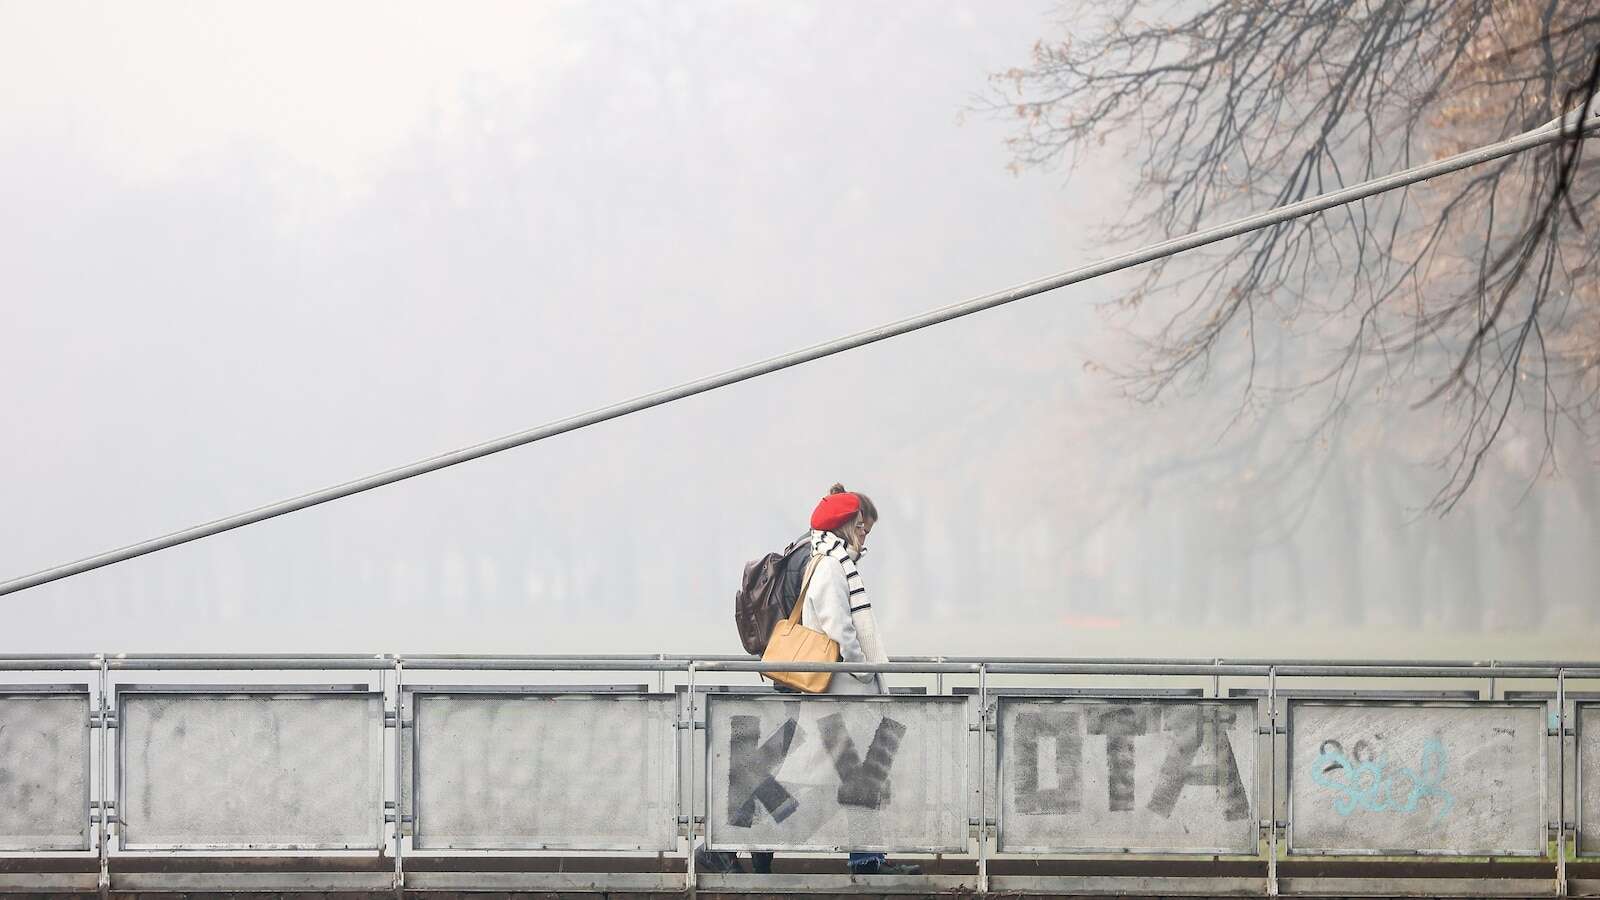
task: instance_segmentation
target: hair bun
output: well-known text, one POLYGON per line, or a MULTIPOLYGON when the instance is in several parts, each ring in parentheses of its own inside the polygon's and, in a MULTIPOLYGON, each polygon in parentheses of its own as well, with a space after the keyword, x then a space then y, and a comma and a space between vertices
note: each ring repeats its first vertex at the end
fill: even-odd
POLYGON ((836 482, 831 487, 829 491, 829 495, 844 493, 846 493, 846 490, 842 484, 836 482))

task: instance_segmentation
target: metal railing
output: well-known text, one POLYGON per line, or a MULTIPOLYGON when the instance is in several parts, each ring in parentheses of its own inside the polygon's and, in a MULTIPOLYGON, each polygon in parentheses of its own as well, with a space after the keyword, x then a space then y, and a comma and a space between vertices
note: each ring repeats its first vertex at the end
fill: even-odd
MULTIPOLYGON (((52 699, 84 710, 82 844, 68 851, 58 842, 27 846, 26 827, 0 809, 0 857, 97 861, 98 872, 0 872, 0 891, 49 886, 79 890, 203 890, 269 884, 280 890, 740 890, 777 893, 839 888, 851 876, 808 872, 763 876, 697 872, 695 848, 703 835, 719 848, 732 784, 747 777, 723 733, 740 716, 763 738, 785 717, 822 709, 815 700, 728 681, 775 667, 741 655, 498 655, 352 654, 19 654, 0 656, 0 712, 0 771, 21 772, 2 728, 52 699), (442 832, 452 791, 504 804, 506 792, 545 790, 534 777, 485 787, 442 724, 465 745, 491 750, 497 774, 566 772, 579 781, 607 768, 639 773, 640 782, 593 782, 610 803, 646 802, 651 815, 670 813, 670 830, 595 836, 628 816, 578 808, 558 827, 510 803, 499 814, 531 825, 497 845, 478 834, 457 840, 442 832), (120 868, 119 860, 203 855, 319 857, 317 872, 195 872, 191 866, 120 868), (322 802, 327 810, 299 820, 337 823, 330 836, 292 834, 291 816, 247 803, 250 780, 291 770, 285 803, 322 802), (572 679, 572 673, 647 673, 655 684, 505 684, 504 676, 572 679), (482 871, 481 857, 563 855, 563 871, 482 871), (517 751, 551 741, 609 755, 601 765, 582 759, 521 760, 517 751), (207 782, 180 766, 195 747, 239 768, 207 782), (539 829, 574 826, 581 819, 593 828, 575 840, 543 841, 539 829), (618 854, 655 858, 659 872, 616 871, 618 854), (366 684, 283 682, 324 672, 349 673, 366 684), (226 809, 184 812, 185 788, 226 809), (262 750, 251 729, 275 729, 278 757, 262 750), (200 839, 180 833, 196 821, 227 832, 200 839), (671 748, 639 768, 659 732, 671 748), (351 863, 350 871, 328 871, 325 856, 351 863), (151 678, 188 679, 188 687, 146 682, 151 678), (631 743, 606 740, 607 729, 632 735, 631 743), (216 736, 202 746, 185 727, 216 736), (644 698, 626 709, 605 701, 644 698), (418 822, 423 801, 434 818, 418 822), (573 873, 587 859, 595 871, 573 873)), ((1280 866, 1333 853, 1351 874, 1338 889, 1360 894, 1362 873, 1396 855, 1437 864, 1428 892, 1478 858, 1528 856, 1524 877, 1484 881, 1488 893, 1565 895, 1569 860, 1588 857, 1582 774, 1587 761, 1578 722, 1590 695, 1570 696, 1569 681, 1600 679, 1600 663, 1589 661, 1022 658, 906 657, 883 664, 784 664, 784 670, 886 674, 920 682, 914 695, 834 699, 844 743, 864 746, 891 711, 902 743, 938 747, 956 740, 931 717, 932 698, 967 697, 963 743, 924 784, 902 767, 895 795, 926 793, 913 815, 947 814, 959 798, 964 850, 902 842, 888 849, 931 856, 941 871, 917 878, 855 877, 866 891, 1124 892, 1135 882, 1149 892, 1307 894, 1329 888, 1324 876, 1280 875, 1280 866), (1029 844, 1029 853, 1007 850, 1008 814, 1051 839, 1106 811, 1083 801, 1069 814, 1045 808, 1066 795, 1056 781, 1085 770, 1092 745, 1058 729, 1023 747, 1019 721, 1066 722, 1083 710, 1126 719, 1129 735, 1095 759, 1128 777, 1157 770, 1160 755, 1201 825, 1224 793, 1214 771, 1177 754, 1185 748, 1246 759, 1250 846, 1029 844), (1520 788, 1485 798, 1524 818, 1534 809, 1539 834, 1502 846, 1473 845, 1471 835, 1488 821, 1465 778, 1480 775, 1520 788), (1160 874, 1166 858, 1224 858, 1259 868, 1250 875, 1072 875, 1072 859, 1113 856, 1160 874), (1330 730, 1317 760, 1331 766, 1321 781, 1290 768, 1297 737, 1291 712, 1330 730), (1362 826, 1393 834, 1408 822, 1458 846, 1360 846, 1362 826), (1395 747, 1423 751, 1415 766, 1376 756, 1337 729, 1386 729, 1395 747), (1050 859, 1060 875, 1016 875, 1005 863, 1050 859), (1506 682, 1541 682, 1548 695, 1503 690, 1506 682), (1518 771, 1537 751, 1537 799, 1526 792, 1534 777, 1518 771), (1314 789, 1332 791, 1316 808, 1294 806, 1314 789), (1466 751, 1446 763, 1442 747, 1452 739, 1466 751), (1431 688, 1444 679, 1470 685, 1447 693, 1431 688), (1554 755, 1553 791, 1542 768, 1554 755)), ((819 835, 866 821, 900 815, 892 804, 873 811, 823 809, 819 835)), ((1161 825, 1147 809, 1130 808, 1131 780, 1110 811, 1161 825)), ((758 813, 774 850, 785 851, 779 823, 758 813)), ((55 767, 64 791, 77 789, 73 767, 55 767)), ((806 845, 867 849, 832 837, 806 845)), ((827 792, 814 790, 798 802, 827 805, 827 792)))

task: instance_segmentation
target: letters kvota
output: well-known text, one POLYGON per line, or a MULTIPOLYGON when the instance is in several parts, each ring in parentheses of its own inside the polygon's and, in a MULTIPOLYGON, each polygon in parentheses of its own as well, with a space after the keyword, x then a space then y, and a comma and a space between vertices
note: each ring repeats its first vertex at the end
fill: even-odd
MULTIPOLYGON (((1249 818, 1250 807, 1227 730, 1237 720, 1233 709, 1214 705, 1173 706, 1107 704, 1103 706, 1022 711, 1016 718, 1012 747, 1017 809, 1027 815, 1060 815, 1083 808, 1083 748, 1085 739, 1105 740, 1109 810, 1133 812, 1136 807, 1136 740, 1147 735, 1162 734, 1168 747, 1145 809, 1164 818, 1171 816, 1184 789, 1192 787, 1210 788, 1222 798, 1222 814, 1229 822, 1249 818), (1041 748, 1054 747, 1054 763, 1042 772, 1041 748)), ((778 770, 794 749, 811 740, 821 740, 839 780, 835 799, 840 806, 880 810, 892 801, 892 766, 907 727, 890 716, 881 716, 864 757, 845 728, 843 716, 834 713, 817 720, 818 735, 810 735, 793 716, 764 736, 760 716, 736 715, 730 719, 728 821, 733 827, 752 828, 759 808, 780 824, 800 808, 800 801, 777 778, 778 770)))

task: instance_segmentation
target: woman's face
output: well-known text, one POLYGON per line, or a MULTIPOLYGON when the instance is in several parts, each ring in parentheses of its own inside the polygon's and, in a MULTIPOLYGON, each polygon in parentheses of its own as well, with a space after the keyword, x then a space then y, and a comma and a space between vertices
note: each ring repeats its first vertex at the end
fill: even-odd
POLYGON ((853 523, 847 526, 845 530, 845 538, 849 547, 858 554, 864 550, 867 539, 876 521, 862 516, 858 515, 853 523))

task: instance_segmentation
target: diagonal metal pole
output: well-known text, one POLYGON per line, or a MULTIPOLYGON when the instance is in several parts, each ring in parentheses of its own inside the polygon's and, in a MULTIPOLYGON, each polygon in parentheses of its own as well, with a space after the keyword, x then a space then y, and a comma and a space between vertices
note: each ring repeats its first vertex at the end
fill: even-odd
POLYGON ((1118 255, 1079 268, 1035 280, 635 398, 212 521, 0 583, 2 596, 383 486, 823 358, 1265 228, 1564 139, 1578 139, 1600 132, 1600 103, 1592 97, 1585 104, 1542 127, 1493 144, 1118 255))

